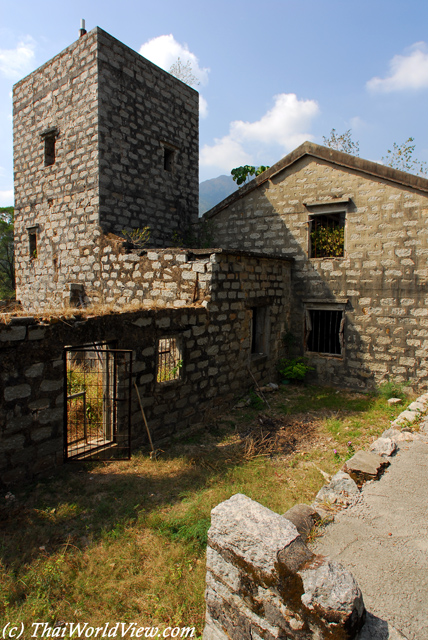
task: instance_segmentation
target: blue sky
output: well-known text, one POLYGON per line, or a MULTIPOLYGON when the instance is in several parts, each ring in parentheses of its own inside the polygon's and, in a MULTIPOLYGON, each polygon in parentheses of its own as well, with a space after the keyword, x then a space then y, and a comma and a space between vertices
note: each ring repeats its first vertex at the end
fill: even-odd
POLYGON ((403 143, 410 135, 416 139, 415 156, 428 162, 428 135, 426 121, 428 110, 428 3, 421 0, 283 0, 247 1, 163 0, 148 2, 142 0, 102 1, 0 0, 0 205, 13 204, 11 89, 13 84, 66 47, 77 38, 81 18, 85 18, 87 30, 99 26, 126 44, 168 69, 179 55, 183 63, 189 59, 200 82, 201 106, 200 133, 200 181, 218 176, 241 164, 273 164, 307 138, 320 144, 334 126, 339 134, 351 128, 353 139, 360 142, 360 156, 379 162, 394 142, 403 143))

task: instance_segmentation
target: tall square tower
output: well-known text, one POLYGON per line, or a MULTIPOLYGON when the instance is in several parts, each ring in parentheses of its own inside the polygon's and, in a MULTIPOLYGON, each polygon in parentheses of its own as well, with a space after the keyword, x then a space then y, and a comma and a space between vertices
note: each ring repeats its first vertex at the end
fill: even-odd
POLYGON ((62 303, 66 291, 74 284, 94 286, 101 266, 98 261, 103 239, 109 233, 120 235, 123 229, 151 227, 150 246, 170 247, 175 232, 182 236, 198 220, 198 93, 97 27, 83 36, 58 55, 14 86, 14 108, 15 234, 17 297, 28 308, 62 303))

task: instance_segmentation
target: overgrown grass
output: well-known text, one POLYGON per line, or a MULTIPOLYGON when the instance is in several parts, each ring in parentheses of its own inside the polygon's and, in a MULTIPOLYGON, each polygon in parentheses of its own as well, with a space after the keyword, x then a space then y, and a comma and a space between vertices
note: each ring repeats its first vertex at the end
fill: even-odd
POLYGON ((239 491, 281 514, 298 502, 310 503, 324 482, 321 471, 334 474, 353 449, 364 448, 385 429, 401 409, 390 407, 383 396, 366 395, 315 387, 289 386, 268 396, 272 410, 256 402, 216 419, 188 441, 173 446, 156 462, 141 453, 134 454, 130 461, 65 465, 59 473, 16 492, 16 500, 2 500, 1 513, 5 518, 0 528, 0 629, 7 621, 24 622, 29 630, 32 622, 89 622, 92 626, 115 621, 134 621, 150 626, 195 626, 198 634, 202 633, 204 613, 205 549, 211 508, 239 491), (245 457, 242 434, 257 425, 260 412, 284 423, 283 433, 291 436, 292 449, 282 450, 245 457))

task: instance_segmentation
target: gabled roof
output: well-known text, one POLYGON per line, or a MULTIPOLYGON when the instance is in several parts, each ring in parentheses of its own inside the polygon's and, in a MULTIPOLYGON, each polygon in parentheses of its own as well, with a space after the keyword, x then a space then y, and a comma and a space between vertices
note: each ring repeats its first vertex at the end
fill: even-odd
POLYGON ((416 189, 428 195, 428 179, 408 173, 323 146, 306 141, 267 170, 226 198, 203 215, 207 217, 212 217, 244 196, 256 189, 282 171, 295 163, 305 156, 309 156, 324 160, 339 167, 346 168, 402 186, 416 189))

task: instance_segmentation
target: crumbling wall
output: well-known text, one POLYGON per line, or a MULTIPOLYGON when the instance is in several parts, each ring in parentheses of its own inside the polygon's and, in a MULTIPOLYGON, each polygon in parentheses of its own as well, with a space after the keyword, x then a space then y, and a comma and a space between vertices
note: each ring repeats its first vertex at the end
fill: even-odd
POLYGON ((203 635, 204 640, 241 640, 286 638, 297 640, 323 639, 344 640, 355 638, 364 621, 365 610, 361 592, 353 576, 339 564, 314 554, 307 548, 295 526, 288 520, 241 494, 237 494, 213 509, 211 513, 211 527, 208 534, 206 591, 206 624, 203 635))
MULTIPOLYGON (((13 482, 61 463, 63 455, 64 419, 64 347, 104 343, 132 351, 133 379, 137 384, 155 442, 171 438, 204 419, 204 412, 231 401, 251 385, 249 370, 259 382, 275 379, 277 358, 280 354, 282 333, 289 310, 290 262, 218 252, 205 256, 201 261, 177 262, 177 269, 188 265, 182 274, 191 274, 189 293, 194 290, 195 278, 204 274, 192 268, 201 264, 210 269, 210 279, 204 283, 211 288, 205 306, 198 304, 181 307, 142 309, 127 313, 87 316, 77 310, 74 316, 39 319, 32 317, 16 317, 7 325, 0 325, 0 396, 3 410, 0 415, 0 467, 3 482, 13 482), (180 343, 182 361, 178 378, 167 382, 160 382, 157 375, 159 339, 174 338, 180 343), (266 354, 252 353, 252 318, 254 306, 261 302, 269 306, 270 314, 266 329, 266 354)), ((145 430, 135 390, 132 385, 131 420, 133 445, 145 443, 145 430)), ((155 261, 155 256, 147 256, 148 260, 155 261)))

